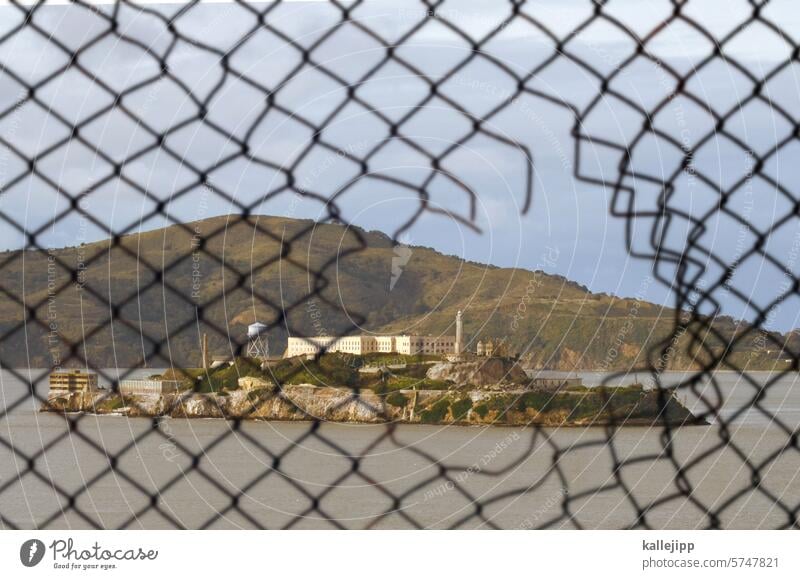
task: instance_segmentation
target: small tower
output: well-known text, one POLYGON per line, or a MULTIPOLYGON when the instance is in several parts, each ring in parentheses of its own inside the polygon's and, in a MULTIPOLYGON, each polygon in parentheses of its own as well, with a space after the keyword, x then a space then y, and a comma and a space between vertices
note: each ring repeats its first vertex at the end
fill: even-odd
POLYGON ((248 326, 247 337, 248 341, 246 355, 251 358, 258 359, 265 361, 269 356, 269 350, 268 339, 266 335, 267 325, 257 322, 248 326))
POLYGON ((457 356, 461 355, 462 351, 462 340, 463 336, 462 317, 462 311, 458 310, 456 318, 456 327, 455 350, 455 355, 457 356))

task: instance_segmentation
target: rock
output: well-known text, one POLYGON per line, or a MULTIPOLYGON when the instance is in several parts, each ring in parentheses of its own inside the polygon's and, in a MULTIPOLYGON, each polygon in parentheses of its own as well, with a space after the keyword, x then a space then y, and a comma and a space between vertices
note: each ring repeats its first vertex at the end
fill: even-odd
MULTIPOLYGON (((60 393, 49 397, 41 411, 126 415, 133 417, 170 416, 174 418, 203 418, 289 420, 314 420, 357 423, 378 423, 397 421, 412 423, 526 426, 533 424, 552 426, 584 426, 614 423, 644 425, 666 422, 677 425, 706 423, 691 414, 672 393, 645 391, 639 386, 551 394, 523 389, 498 391, 487 388, 455 391, 431 390, 398 390, 385 397, 367 389, 355 394, 351 389, 306 385, 288 385, 281 388, 258 388, 237 390, 226 394, 185 392, 180 394, 128 396, 124 397, 112 392, 60 393)), ((473 376, 480 381, 499 369, 495 362, 484 371, 486 361, 439 365, 448 376, 473 376)), ((509 375, 518 376, 511 362, 509 375)))
POLYGON ((255 377, 240 377, 237 382, 240 388, 244 389, 246 391, 250 391, 264 389, 271 389, 275 386, 271 382, 255 377))
POLYGON ((508 384, 525 384, 529 381, 527 375, 521 367, 512 360, 494 357, 474 361, 456 362, 448 362, 436 364, 429 369, 426 375, 428 379, 453 381, 457 386, 466 386, 485 387, 508 384))
POLYGON ((224 397, 217 395, 194 394, 181 398, 178 402, 172 409, 170 416, 177 417, 196 418, 200 417, 207 418, 224 418, 226 414, 224 406, 226 406, 224 397))

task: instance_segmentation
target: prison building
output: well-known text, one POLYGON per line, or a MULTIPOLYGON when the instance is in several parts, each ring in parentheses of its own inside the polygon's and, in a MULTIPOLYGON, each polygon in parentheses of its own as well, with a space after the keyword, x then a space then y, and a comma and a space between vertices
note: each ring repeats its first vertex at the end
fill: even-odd
POLYGON ((96 373, 90 372, 83 372, 79 370, 72 370, 70 371, 62 371, 52 372, 49 377, 49 386, 51 391, 93 391, 98 390, 98 377, 96 373))
POLYGON ((181 389, 181 382, 174 380, 135 379, 134 379, 126 379, 119 382, 119 392, 124 395, 158 395, 176 393, 181 389))
POLYGON ((301 338, 291 337, 288 340, 288 345, 285 354, 285 358, 304 355, 314 355, 323 350, 332 352, 339 350, 334 350, 333 343, 334 337, 322 336, 316 337, 301 338))
POLYGON ((410 335, 396 337, 396 353, 410 355, 448 355, 457 353, 456 345, 457 341, 455 336, 431 336, 410 335))
POLYGON ((323 351, 331 353, 335 352, 356 355, 361 355, 372 352, 378 352, 378 342, 375 337, 367 336, 345 336, 339 337, 325 336, 303 338, 289 337, 286 357, 291 357, 305 355, 315 355, 323 351))
POLYGON ((462 333, 462 312, 458 311, 456 318, 456 336, 439 336, 407 335, 385 336, 366 335, 346 336, 288 337, 288 344, 284 357, 307 356, 316 355, 322 351, 344 353, 354 355, 362 355, 374 353, 392 353, 408 355, 457 355, 463 350, 462 333))
POLYGON ((393 353, 409 355, 425 354, 440 355, 456 354, 456 336, 425 336, 411 335, 389 336, 375 336, 361 335, 336 337, 329 336, 311 337, 306 338, 294 337, 289 338, 285 357, 290 357, 306 355, 315 355, 324 350, 330 353, 338 352, 354 355, 363 355, 373 353, 393 353))

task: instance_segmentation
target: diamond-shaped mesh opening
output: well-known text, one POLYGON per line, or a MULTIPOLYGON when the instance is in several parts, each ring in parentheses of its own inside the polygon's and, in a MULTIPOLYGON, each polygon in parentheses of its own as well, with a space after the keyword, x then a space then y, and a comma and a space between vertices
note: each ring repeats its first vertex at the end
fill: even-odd
POLYGON ((309 6, 290 2, 210 4, 10 5, 0 7, 0 220, 4 221, 0 275, 0 525, 10 528, 375 528, 798 527, 798 416, 789 401, 800 356, 797 334, 779 332, 800 304, 798 210, 797 30, 786 29, 786 2, 658 2, 634 15, 623 2, 574 2, 570 8, 518 0, 481 8, 453 0, 408 2, 396 15, 369 3, 330 1, 309 6), (521 315, 517 303, 549 299, 553 309, 528 348, 536 364, 580 363, 582 352, 547 345, 573 335, 611 349, 630 331, 593 303, 581 304, 588 319, 570 319, 554 337, 546 322, 567 320, 563 304, 581 299, 570 282, 535 288, 514 275, 492 287, 471 264, 442 274, 438 291, 416 294, 417 266, 399 266, 412 226, 436 216, 479 231, 482 216, 527 212, 533 203, 539 158, 562 152, 564 168, 583 189, 602 189, 608 197, 609 226, 624 230, 630 257, 652 265, 652 283, 671 290, 670 317, 641 300, 618 300, 608 309, 649 319, 627 376, 647 383, 665 399, 677 396, 711 425, 690 431, 659 424, 637 438, 617 420, 589 429, 480 429, 394 424, 383 400, 344 388, 329 397, 327 411, 371 424, 329 424, 298 395, 317 359, 275 369, 266 387, 246 393, 195 372, 203 334, 218 366, 246 353, 246 326, 260 320, 269 339, 360 331, 370 325, 416 330, 416 322, 369 311, 370 297, 401 299, 404 308, 430 311, 430 332, 448 332, 452 321, 436 314, 449 297, 499 296, 481 314, 521 315), (113 417, 36 412, 48 400, 47 373, 56 366, 95 369, 106 390, 87 402, 113 417), (157 411, 147 399, 114 397, 121 380, 157 374, 167 368, 198 390, 166 399, 157 411), (347 227, 363 212, 390 200, 389 238, 351 227, 332 237, 329 223, 347 227), (513 189, 512 202, 501 208, 476 170, 490 166, 513 189), (347 256, 366 256, 393 286, 371 281, 358 284, 358 263, 347 256), (571 127, 564 143, 542 128, 556 109, 571 127), (292 418, 281 424, 264 420, 268 405, 292 418), (293 219, 314 207, 320 223, 293 219), (199 408, 219 421, 189 421, 199 408), (212 386, 223 392, 212 404, 202 395, 212 386), (735 303, 733 318, 721 315, 721 303, 735 303), (762 292, 763 279, 780 280, 762 292))

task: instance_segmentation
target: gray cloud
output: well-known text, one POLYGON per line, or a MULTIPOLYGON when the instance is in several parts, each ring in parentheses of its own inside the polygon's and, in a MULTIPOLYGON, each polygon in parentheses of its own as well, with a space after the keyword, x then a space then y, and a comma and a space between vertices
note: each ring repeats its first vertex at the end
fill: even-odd
MULTIPOLYGON (((97 153, 78 144, 40 157, 37 167, 72 196, 88 190, 113 169, 97 152, 125 165, 121 174, 147 191, 147 196, 117 178, 96 189, 86 198, 87 210, 117 230, 137 225, 159 201, 169 201, 168 212, 176 219, 195 219, 196 174, 180 161, 208 172, 211 185, 240 203, 268 213, 314 218, 327 217, 324 203, 288 192, 260 203, 264 196, 287 185, 284 172, 310 146, 313 132, 301 122, 322 123, 347 99, 347 89, 311 66, 284 83, 301 60, 299 50, 261 29, 239 48, 236 43, 255 25, 253 15, 238 5, 198 5, 176 21, 179 33, 230 54, 229 65, 244 77, 225 76, 217 54, 179 40, 167 60, 171 73, 202 101, 220 87, 207 104, 207 119, 221 128, 221 134, 198 122, 170 134, 162 149, 136 156, 155 141, 144 125, 161 134, 198 115, 197 105, 177 83, 165 77, 126 95, 121 102, 144 124, 140 126, 120 112, 107 114, 80 131, 97 153), (247 163, 242 158, 213 170, 255 126, 248 143, 252 155, 267 164, 247 163), (298 117, 272 109, 265 117, 266 96, 247 81, 278 90, 274 101, 298 117), (175 194, 187 186, 192 191, 176 199, 175 194)), ((526 166, 521 151, 501 146, 484 136, 474 137, 442 164, 480 195, 477 220, 485 235, 479 236, 442 217, 427 215, 412 231, 414 242, 504 266, 536 267, 542 246, 560 247, 558 272, 600 291, 634 295, 651 264, 629 259, 622 224, 607 214, 612 192, 575 182, 571 115, 564 109, 527 95, 491 119, 490 129, 532 150, 536 165, 536 197, 531 215, 520 219, 526 166)), ((158 60, 139 47, 110 36, 80 54, 79 63, 117 92, 161 75, 158 60)), ((413 212, 414 191, 366 178, 338 201, 346 217, 363 226, 393 232, 413 212)), ((487 60, 479 59, 442 86, 442 93, 478 115, 490 111, 515 90, 516 81, 487 60)), ((394 62, 357 87, 357 95, 395 121, 413 110, 428 92, 427 84, 394 62)), ((373 39, 349 24, 311 54, 312 59, 354 84, 382 58, 386 51, 373 39)), ((37 98, 74 125, 110 104, 113 96, 72 68, 36 90, 37 98)), ((396 53, 436 79, 470 54, 470 46, 440 22, 432 22, 406 42, 396 53)), ((28 30, 0 44, 0 62, 29 83, 39 82, 65 65, 68 57, 45 37, 28 30)), ((0 122, 0 135, 32 158, 71 131, 43 108, 28 102, 0 122)), ((470 131, 471 122, 436 98, 400 129, 429 152, 439 152, 470 131)), ((505 28, 485 49, 518 74, 550 56, 554 43, 531 24, 518 22, 505 28)), ((362 154, 387 137, 387 126, 366 108, 350 102, 321 134, 335 148, 362 154)), ((38 179, 26 179, 0 195, 0 210, 29 227, 46 224, 67 202, 38 179)), ((329 4, 292 2, 277 7, 267 21, 307 48, 339 21, 341 13, 329 4)), ((317 148, 293 171, 302 188, 329 198, 351 181, 359 167, 334 151, 317 148)), ((35 22, 73 51, 105 32, 109 22, 77 6, 38 9, 35 22)), ((584 69, 562 58, 527 83, 527 87, 586 106, 598 91, 600 83, 584 69)), ((612 69, 636 48, 623 32, 611 26, 593 26, 566 47, 600 70, 612 69)), ((399 2, 365 2, 352 16, 391 41, 399 38, 424 18, 424 12, 399 2)), ((646 109, 670 91, 671 85, 651 62, 638 62, 614 81, 614 87, 646 109)), ((503 22, 510 5, 474 1, 446 2, 440 16, 477 36, 503 22)), ((371 160, 370 169, 418 185, 428 172, 426 157, 399 141, 387 146, 371 160)), ((606 99, 581 129, 589 136, 626 139, 642 125, 635 112, 620 101, 606 99)), ((752 88, 727 67, 698 74, 693 89, 711 104, 731 107, 752 88)), ((172 38, 158 19, 124 5, 118 32, 149 47, 156 56, 163 56, 172 38)), ((524 9, 562 37, 592 11, 590 3, 529 2, 524 9)), ((675 102, 684 106, 679 114, 670 106, 653 120, 663 131, 696 139, 713 119, 696 104, 675 102)), ((675 29, 653 44, 667 63, 686 70, 708 49, 688 32, 675 29)), ((755 146, 767 147, 782 134, 770 110, 746 110, 730 125, 755 146)), ((727 180, 741 164, 740 153, 714 140, 695 159, 727 180)), ((583 172, 601 177, 616 175, 619 156, 596 143, 583 144, 583 172)), ((755 227, 770 224, 785 200, 763 181, 753 185, 759 200, 748 213, 755 227)), ((634 166, 671 168, 680 151, 663 143, 642 144, 633 154, 634 166)), ((430 185, 431 202, 467 216, 467 197, 442 175, 430 185)), ((719 201, 712 190, 696 185, 684 188, 670 200, 698 216, 719 201)), ((710 250, 724 253, 742 226, 719 219, 702 240, 710 250)), ((644 29, 660 15, 626 0, 609 4, 632 27, 644 29)), ((770 97, 796 111, 797 78, 785 73, 769 82, 770 97)), ((796 149, 786 148, 767 167, 781 183, 797 183, 796 149)), ((769 31, 755 30, 760 65, 766 71, 783 53, 769 31)), ((75 215, 52 226, 41 242, 56 245, 75 244, 75 215)), ((26 170, 24 161, 0 145, 0 185, 26 170)), ((13 108, 24 94, 23 87, 0 72, 0 109, 13 108)), ((775 255, 790 254, 794 233, 779 231, 770 239, 775 255)), ((225 197, 209 193, 208 215, 238 211, 225 197)), ((15 7, 0 6, 0 36, 18 19, 15 7)), ((679 252, 689 229, 675 224, 667 239, 679 252)), ((8 230, 0 239, 5 248, 21 246, 20 234, 8 230)), ((657 207, 659 191, 638 196, 636 203, 657 207)), ((635 242, 649 244, 650 226, 642 221, 635 242)), ((725 304, 731 314, 746 316, 745 307, 731 299, 725 304)), ((722 31, 732 17, 729 12, 710 15, 722 31)), ((762 271, 763 287, 776 284, 779 273, 762 271)), ((92 228, 81 241, 103 237, 107 232, 92 228)), ((140 225, 148 229, 165 224, 161 216, 140 225)), ((669 294, 652 288, 651 300, 668 300, 669 294)), ((759 298, 770 295, 761 285, 752 289, 759 298)), ((175 5, 150 8, 175 14, 175 5)))

